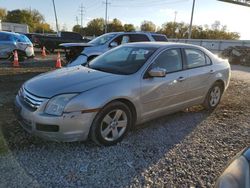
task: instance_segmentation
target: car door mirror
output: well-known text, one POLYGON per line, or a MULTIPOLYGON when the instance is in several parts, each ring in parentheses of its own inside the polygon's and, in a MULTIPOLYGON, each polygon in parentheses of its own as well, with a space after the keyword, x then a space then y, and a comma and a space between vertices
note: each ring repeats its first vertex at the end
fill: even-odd
POLYGON ((166 69, 157 67, 158 68, 153 68, 148 71, 149 76, 152 77, 165 77, 166 75, 166 69))
POLYGON ((109 46, 112 48, 119 46, 118 45, 118 43, 116 42, 111 42, 109 46))

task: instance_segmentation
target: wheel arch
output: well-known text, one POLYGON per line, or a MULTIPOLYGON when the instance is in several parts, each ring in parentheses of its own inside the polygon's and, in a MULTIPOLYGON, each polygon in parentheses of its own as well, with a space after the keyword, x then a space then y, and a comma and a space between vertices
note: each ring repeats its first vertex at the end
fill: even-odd
POLYGON ((213 85, 217 83, 221 85, 224 93, 225 89, 225 82, 221 79, 219 79, 217 80, 213 83, 213 85))
POLYGON ((107 103, 105 106, 115 101, 118 101, 123 103, 127 106, 129 106, 127 107, 131 110, 133 121, 133 126, 134 126, 137 120, 137 111, 135 106, 134 103, 127 99, 123 98, 119 98, 115 99, 107 103))

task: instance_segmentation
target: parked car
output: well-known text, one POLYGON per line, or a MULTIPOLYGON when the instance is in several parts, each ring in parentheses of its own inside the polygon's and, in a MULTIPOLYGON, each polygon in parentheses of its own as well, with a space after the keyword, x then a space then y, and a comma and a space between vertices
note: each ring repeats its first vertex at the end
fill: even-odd
POLYGON ((134 42, 158 41, 166 42, 167 41, 167 37, 165 35, 161 34, 146 32, 111 32, 113 33, 108 33, 100 36, 94 39, 87 43, 71 43, 59 45, 65 48, 70 50, 66 51, 66 59, 70 62, 68 66, 72 66, 79 65, 75 60, 73 64, 72 62, 81 54, 85 55, 86 62, 91 60, 109 50, 122 44, 134 42))
POLYGON ((250 186, 250 147, 244 149, 233 158, 229 163, 222 174, 218 179, 216 183, 216 188, 249 188, 250 186))
POLYGON ((17 50, 19 57, 20 61, 21 60, 26 57, 31 58, 29 57, 34 57, 34 51, 33 46, 30 40, 24 35, 16 33, 0 31, 0 58, 3 59, 10 59, 13 57, 13 53, 16 49, 17 50))
POLYGON ((51 52, 52 52, 56 49, 60 49, 62 47, 58 46, 63 43, 78 42, 89 42, 89 40, 82 37, 83 36, 78 33, 72 32, 59 32, 59 34, 58 35, 54 34, 48 35, 43 35, 37 34, 39 35, 33 35, 34 37, 33 41, 34 39, 35 46, 40 48, 44 47, 51 52))
POLYGON ((202 104, 208 109, 214 109, 219 104, 222 94, 229 85, 230 73, 230 66, 227 60, 219 59, 207 50, 201 47, 185 44, 154 42, 146 42, 142 43, 129 43, 113 49, 107 52, 91 61, 85 66, 77 66, 65 68, 40 75, 24 83, 19 91, 15 101, 17 114, 19 114, 19 120, 24 129, 31 133, 48 139, 60 141, 70 141, 85 140, 89 137, 98 144, 108 145, 112 145, 120 141, 132 127, 158 117, 178 111, 193 105, 202 104))

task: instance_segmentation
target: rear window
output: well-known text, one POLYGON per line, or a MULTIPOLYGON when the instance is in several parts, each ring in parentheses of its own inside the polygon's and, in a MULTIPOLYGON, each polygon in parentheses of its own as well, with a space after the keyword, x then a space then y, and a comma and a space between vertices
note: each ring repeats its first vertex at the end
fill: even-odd
POLYGON ((153 37, 155 41, 164 41, 164 42, 168 41, 166 37, 167 36, 159 35, 152 35, 152 37, 153 37))

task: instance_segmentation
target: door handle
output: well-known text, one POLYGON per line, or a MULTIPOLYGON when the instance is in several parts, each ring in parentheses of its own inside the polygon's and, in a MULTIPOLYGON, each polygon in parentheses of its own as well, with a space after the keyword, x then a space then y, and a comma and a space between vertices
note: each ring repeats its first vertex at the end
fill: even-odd
POLYGON ((210 74, 214 74, 216 72, 214 70, 210 70, 209 72, 210 74))
POLYGON ((184 81, 186 78, 181 76, 181 78, 180 76, 177 80, 180 82, 184 81))

